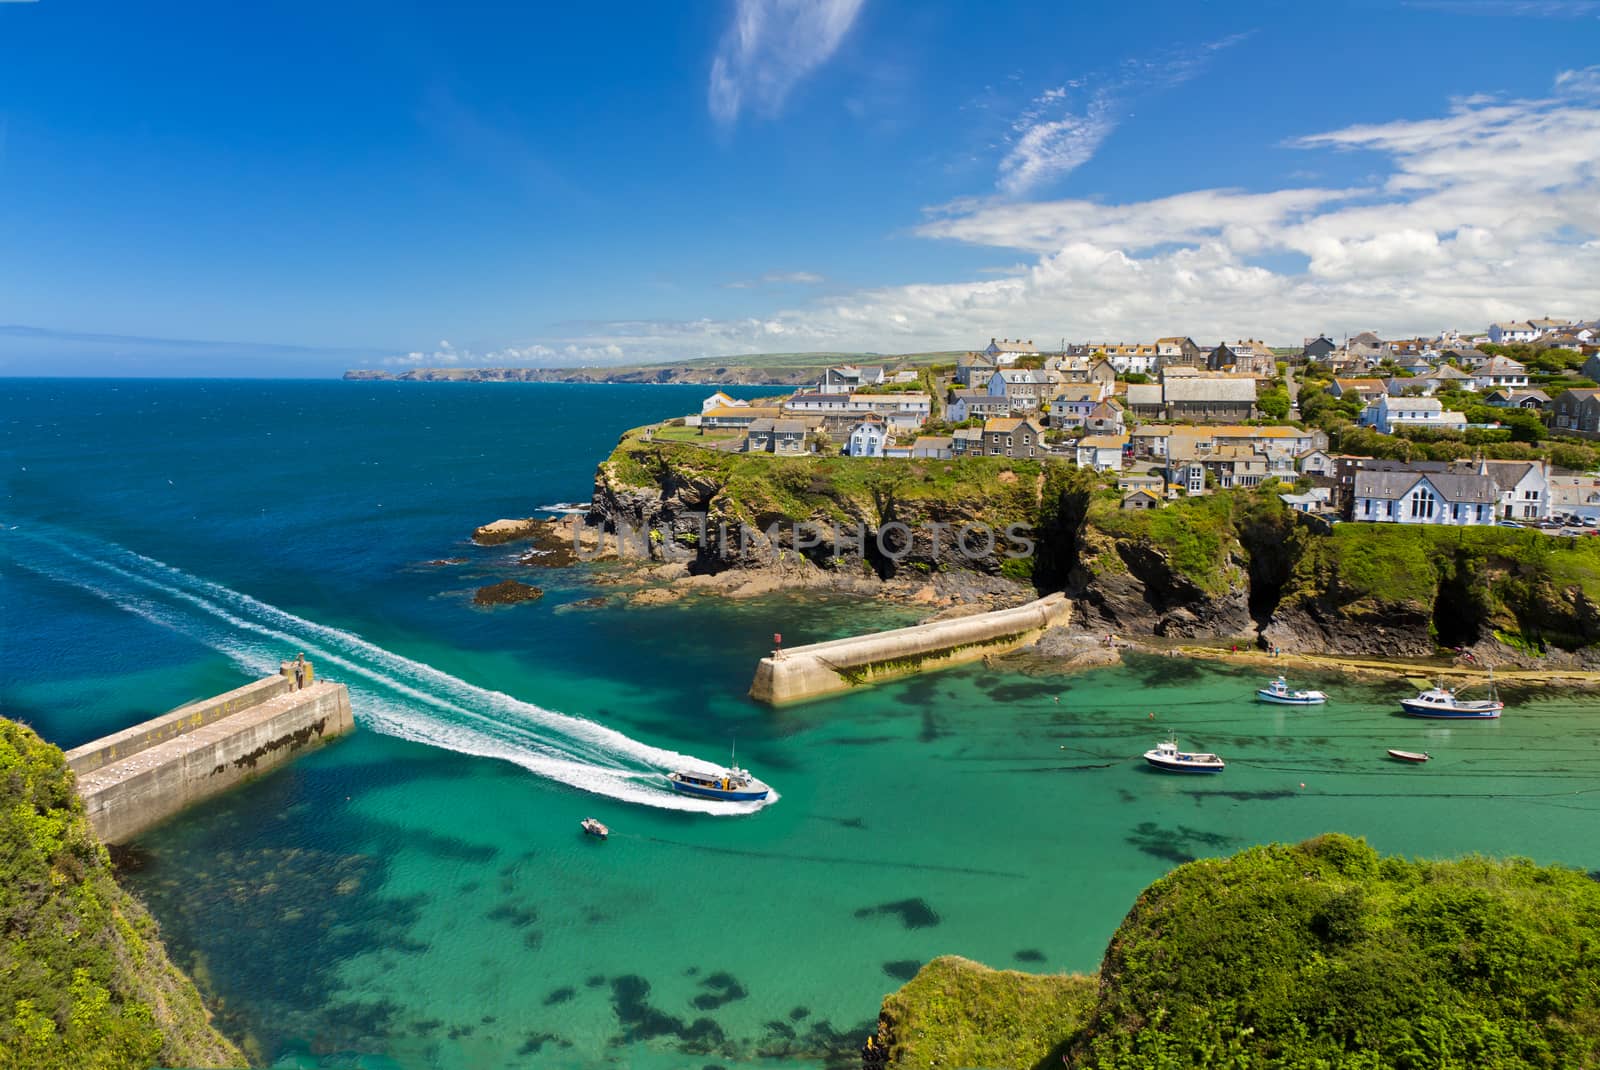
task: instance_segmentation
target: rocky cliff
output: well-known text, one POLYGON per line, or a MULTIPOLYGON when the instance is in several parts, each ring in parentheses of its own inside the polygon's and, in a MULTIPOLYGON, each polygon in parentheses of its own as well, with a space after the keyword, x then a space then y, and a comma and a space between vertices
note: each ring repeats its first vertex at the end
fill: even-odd
POLYGON ((682 586, 757 593, 784 587, 817 587, 946 603, 1012 604, 1060 589, 1076 601, 1074 620, 1091 632, 1234 641, 1295 651, 1414 657, 1433 655, 1441 646, 1475 648, 1499 662, 1600 663, 1600 539, 1560 540, 1529 530, 1342 524, 1330 530, 1286 509, 1272 489, 1226 491, 1174 501, 1154 511, 1123 511, 1120 494, 1095 474, 1052 461, 995 459, 862 461, 841 457, 782 458, 729 452, 628 434, 598 469, 585 531, 589 554, 599 533, 611 553, 653 570, 653 578, 682 586))

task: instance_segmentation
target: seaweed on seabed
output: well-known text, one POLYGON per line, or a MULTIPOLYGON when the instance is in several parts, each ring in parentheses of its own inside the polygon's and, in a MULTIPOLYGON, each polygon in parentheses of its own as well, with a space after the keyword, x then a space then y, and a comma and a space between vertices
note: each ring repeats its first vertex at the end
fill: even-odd
POLYGON ((909 930, 934 927, 940 924, 941 917, 926 900, 919 897, 900 900, 857 909, 853 915, 858 919, 887 915, 898 915, 903 927, 909 930))

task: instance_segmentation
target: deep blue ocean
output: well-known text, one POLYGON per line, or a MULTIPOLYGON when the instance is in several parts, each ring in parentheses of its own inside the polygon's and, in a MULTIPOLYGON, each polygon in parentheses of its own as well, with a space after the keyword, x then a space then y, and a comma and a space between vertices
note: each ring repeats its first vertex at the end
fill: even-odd
POLYGON ((812 1066, 846 1061, 871 1027, 881 998, 936 953, 1036 971, 1092 969, 1138 891, 1181 860, 1340 829, 1406 854, 1513 853, 1595 869, 1600 863, 1600 753, 1592 701, 1525 696, 1496 724, 1433 725, 1395 717, 1394 687, 1304 677, 1335 696, 1320 712, 1255 706, 1251 671, 1153 658, 1073 677, 967 667, 774 712, 744 698, 755 665, 776 630, 791 644, 905 623, 904 610, 815 598, 644 607, 580 604, 610 592, 585 566, 544 571, 519 564, 517 547, 472 547, 475 525, 589 497, 594 469, 626 427, 697 409, 705 388, 510 384, 0 380, 0 707, 64 748, 267 673, 299 650, 352 691, 359 731, 155 830, 137 844, 125 880, 154 910, 173 955, 207 991, 223 1027, 264 1063, 302 1067, 812 1066), (736 736, 740 760, 778 789, 771 805, 732 814, 672 796, 659 775, 685 755, 720 762, 736 736), (1230 761, 1225 777, 1199 784, 1148 773, 1136 759, 1166 728, 1230 761), (514 576, 545 588, 540 601, 486 611, 470 604, 475 587, 514 576), (1414 769, 1381 760, 1385 746, 1428 748, 1437 760, 1414 769), (580 836, 576 822, 592 813, 614 829, 604 845, 580 836))

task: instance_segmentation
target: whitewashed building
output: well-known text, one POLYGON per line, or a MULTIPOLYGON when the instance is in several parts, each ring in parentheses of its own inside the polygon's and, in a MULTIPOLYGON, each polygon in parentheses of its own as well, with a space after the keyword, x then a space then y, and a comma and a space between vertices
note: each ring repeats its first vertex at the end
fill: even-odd
POLYGON ((1493 356, 1476 370, 1474 381, 1478 390, 1485 392, 1503 388, 1521 388, 1527 386, 1529 381, 1526 367, 1519 362, 1503 356, 1493 356))
POLYGON ((1489 475, 1438 472, 1424 473, 1405 471, 1362 471, 1355 475, 1352 520, 1369 522, 1469 526, 1494 524, 1500 491, 1489 475))
POLYGON ((856 425, 851 431, 846 441, 845 454, 855 457, 881 458, 885 456, 885 448, 888 438, 887 430, 881 419, 867 419, 856 425))
POLYGON ((1432 428, 1442 430, 1464 431, 1467 425, 1466 416, 1462 413, 1443 409, 1442 403, 1435 397, 1392 397, 1385 394, 1369 405, 1360 415, 1359 422, 1364 426, 1372 427, 1384 434, 1392 434, 1400 427, 1432 428))

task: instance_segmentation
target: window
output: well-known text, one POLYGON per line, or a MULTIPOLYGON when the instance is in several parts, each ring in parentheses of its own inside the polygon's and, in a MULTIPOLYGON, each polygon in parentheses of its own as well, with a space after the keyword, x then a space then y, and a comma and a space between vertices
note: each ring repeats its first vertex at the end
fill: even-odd
POLYGON ((1428 519, 1433 518, 1436 499, 1432 492, 1424 487, 1419 487, 1410 495, 1410 514, 1413 518, 1428 519))

